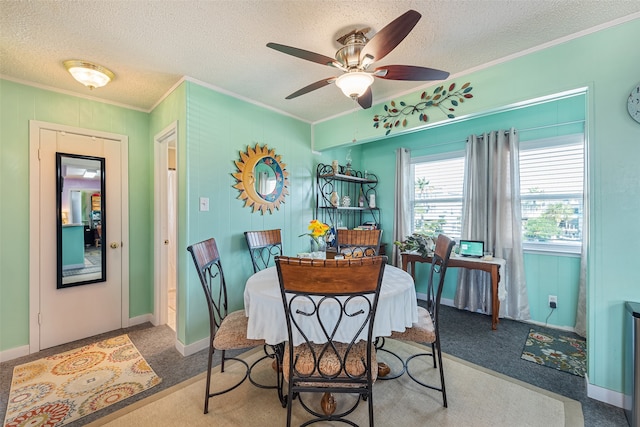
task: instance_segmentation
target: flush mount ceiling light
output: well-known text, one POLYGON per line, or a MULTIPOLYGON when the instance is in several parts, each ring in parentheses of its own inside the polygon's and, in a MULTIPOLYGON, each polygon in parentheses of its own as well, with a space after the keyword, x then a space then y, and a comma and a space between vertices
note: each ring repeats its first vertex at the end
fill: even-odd
POLYGON ((108 69, 102 66, 85 61, 79 60, 66 60, 63 64, 74 78, 79 82, 92 89, 104 86, 116 77, 114 73, 108 69))
POLYGON ((373 83, 374 79, 371 74, 364 72, 349 72, 339 76, 335 82, 336 84, 346 96, 351 98, 356 99, 363 95, 369 87, 373 83))

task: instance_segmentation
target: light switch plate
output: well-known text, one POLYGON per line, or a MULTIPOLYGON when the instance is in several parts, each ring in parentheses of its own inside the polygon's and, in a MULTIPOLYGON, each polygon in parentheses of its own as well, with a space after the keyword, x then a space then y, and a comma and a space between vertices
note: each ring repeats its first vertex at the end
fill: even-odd
POLYGON ((200 197, 200 211, 209 211, 209 198, 205 197, 200 197))

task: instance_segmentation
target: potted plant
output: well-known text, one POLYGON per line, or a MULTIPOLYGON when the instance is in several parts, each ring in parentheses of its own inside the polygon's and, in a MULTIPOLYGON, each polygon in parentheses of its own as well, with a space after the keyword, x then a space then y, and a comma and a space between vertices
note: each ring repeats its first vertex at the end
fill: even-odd
POLYGON ((398 246, 399 250, 402 252, 414 252, 419 254, 423 257, 425 257, 432 254, 435 243, 433 237, 429 235, 420 233, 414 233, 408 237, 403 241, 395 241, 394 245, 398 246))

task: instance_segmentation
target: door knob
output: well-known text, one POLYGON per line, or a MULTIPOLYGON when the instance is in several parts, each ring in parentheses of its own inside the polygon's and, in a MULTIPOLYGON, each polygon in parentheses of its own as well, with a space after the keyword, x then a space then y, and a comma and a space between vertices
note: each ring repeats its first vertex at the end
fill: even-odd
POLYGON ((119 244, 118 246, 118 243, 114 242, 113 241, 110 245, 111 248, 114 249, 118 248, 119 244))

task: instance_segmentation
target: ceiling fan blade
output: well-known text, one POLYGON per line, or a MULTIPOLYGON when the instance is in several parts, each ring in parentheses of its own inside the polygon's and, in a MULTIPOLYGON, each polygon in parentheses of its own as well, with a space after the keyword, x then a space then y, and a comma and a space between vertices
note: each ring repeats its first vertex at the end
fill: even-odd
POLYGON ((315 90, 321 88, 334 82, 336 80, 335 76, 330 78, 327 78, 316 82, 309 85, 289 95, 284 99, 292 99, 294 98, 315 90))
POLYGON ((312 52, 297 48, 279 44, 275 43, 267 43, 267 47, 274 49, 283 53, 291 55, 299 58, 318 63, 324 65, 330 66, 336 60, 330 57, 312 52))
POLYGON ((429 68, 417 66, 397 65, 389 65, 381 67, 375 69, 374 74, 375 76, 383 79, 394 80, 420 81, 437 80, 444 80, 448 77, 450 73, 445 71, 429 68), (386 74, 380 73, 386 71, 386 74))
POLYGON ((364 109, 367 109, 371 107, 372 103, 372 94, 371 87, 369 87, 364 94, 360 96, 357 100, 358 104, 364 109))
POLYGON ((395 48, 410 32, 417 23, 421 17, 421 14, 414 10, 409 10, 376 33, 365 45, 361 52, 360 58, 364 58, 368 54, 374 57, 375 61, 379 61, 395 48))

